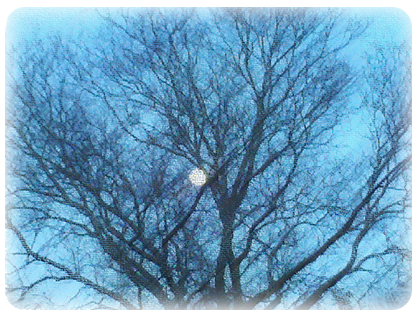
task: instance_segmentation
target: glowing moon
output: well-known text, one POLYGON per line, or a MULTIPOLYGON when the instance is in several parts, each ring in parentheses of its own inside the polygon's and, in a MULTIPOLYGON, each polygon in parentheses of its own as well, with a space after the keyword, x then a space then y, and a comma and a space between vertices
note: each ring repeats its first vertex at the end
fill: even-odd
POLYGON ((193 185, 199 186, 203 185, 206 181, 206 177, 205 173, 201 170, 197 168, 196 167, 189 175, 189 179, 193 185))

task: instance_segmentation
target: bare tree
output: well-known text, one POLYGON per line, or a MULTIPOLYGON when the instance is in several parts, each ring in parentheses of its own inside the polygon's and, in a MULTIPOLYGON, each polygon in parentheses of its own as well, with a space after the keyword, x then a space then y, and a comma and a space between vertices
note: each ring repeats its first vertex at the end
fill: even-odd
POLYGON ((410 245, 402 230, 410 226, 410 115, 411 105, 409 56, 407 47, 369 55, 366 75, 356 72, 341 52, 362 34, 367 26, 333 10, 285 9, 244 10, 228 9, 207 11, 187 10, 129 10, 103 15, 104 24, 96 41, 66 41, 59 37, 37 43, 37 47, 20 47, 9 52, 8 135, 8 189, 6 221, 10 242, 18 242, 9 252, 8 292, 14 303, 40 303, 39 292, 59 284, 73 293, 64 307, 91 308, 276 308, 365 308, 371 296, 380 296, 409 281, 410 245), (365 146, 345 151, 345 137, 339 135, 339 127, 351 117, 356 120, 363 116, 365 124, 365 146), (196 168, 205 174, 206 182, 195 185, 187 177, 196 168), (358 88, 362 101, 351 97, 358 88))

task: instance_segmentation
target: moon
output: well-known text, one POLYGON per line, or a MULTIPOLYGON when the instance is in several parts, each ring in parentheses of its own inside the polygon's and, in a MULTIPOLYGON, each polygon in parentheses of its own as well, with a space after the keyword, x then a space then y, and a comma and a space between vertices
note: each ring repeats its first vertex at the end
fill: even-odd
POLYGON ((205 173, 201 170, 197 168, 193 170, 192 170, 189 175, 189 179, 193 185, 198 186, 202 186, 206 181, 206 177, 205 173))

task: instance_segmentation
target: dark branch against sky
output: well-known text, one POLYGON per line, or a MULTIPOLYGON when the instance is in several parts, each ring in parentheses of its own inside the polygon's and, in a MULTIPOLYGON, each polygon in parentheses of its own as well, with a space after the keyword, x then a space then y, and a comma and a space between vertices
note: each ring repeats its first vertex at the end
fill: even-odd
MULTIPOLYGON (((391 241, 372 237, 389 215, 410 215, 406 173, 411 164, 409 151, 410 95, 407 78, 410 70, 399 72, 409 61, 402 48, 410 46, 410 26, 406 15, 398 9, 346 9, 336 21, 332 11, 317 16, 310 12, 300 23, 300 11, 290 12, 291 22, 276 20, 277 25, 291 25, 292 46, 277 46, 265 33, 264 14, 255 25, 249 24, 247 12, 226 11, 226 21, 215 13, 212 28, 181 15, 172 19, 170 10, 165 17, 145 14, 132 24, 130 14, 124 15, 113 9, 42 9, 18 9, 8 19, 6 47, 17 52, 22 48, 33 54, 15 56, 22 64, 10 71, 15 106, 21 110, 10 123, 17 141, 10 141, 23 152, 21 169, 12 162, 14 175, 23 183, 22 190, 12 194, 14 211, 34 211, 39 217, 21 217, 32 224, 19 226, 18 215, 7 215, 7 226, 21 244, 23 254, 47 266, 40 273, 54 268, 65 276, 47 275, 30 285, 12 289, 26 293, 42 282, 72 280, 120 303, 124 308, 137 308, 121 292, 125 289, 104 286, 66 265, 59 253, 47 253, 67 237, 47 240, 61 224, 42 235, 42 221, 54 220, 84 231, 104 253, 97 261, 110 257, 110 268, 124 276, 125 281, 138 289, 138 304, 141 309, 143 288, 166 308, 185 307, 193 299, 214 299, 220 309, 231 300, 235 307, 277 307, 295 287, 303 291, 290 308, 311 308, 322 300, 324 294, 331 294, 328 303, 347 294, 339 282, 359 272, 377 258, 393 254, 410 257, 403 249, 387 248, 375 254, 374 249, 391 241), (314 285, 307 284, 305 270, 320 271, 324 257, 334 257, 345 265, 308 278, 314 285), (267 258, 266 282, 254 278, 262 256, 267 258), (79 212, 74 217, 52 215, 62 206, 79 212), (188 181, 188 174, 205 174, 200 185, 188 181), (346 43, 348 33, 356 37, 335 56, 334 47, 346 43), (276 255, 281 247, 287 263, 284 267, 276 255), (74 47, 83 54, 74 58, 71 50, 62 47, 74 47), (305 240, 304 225, 315 238, 305 240), (182 255, 195 258, 196 265, 191 266, 182 255), (216 247, 220 240, 220 248, 208 256, 207 249, 216 247), (368 20, 370 26, 363 35, 358 36, 368 20), (26 233, 34 233, 33 244, 26 239, 26 233), (193 293, 185 283, 186 279, 195 285, 193 293), (230 27, 237 38, 225 32, 224 27, 230 27), (320 37, 316 42, 305 29, 320 37), (202 57, 206 54, 214 59, 214 64, 202 57), (356 259, 366 250, 368 254, 360 261, 356 259), (275 58, 278 47, 286 51, 275 58), (59 65, 73 65, 63 72, 59 65), (103 16, 109 28, 103 27, 103 16), (82 224, 84 216, 91 221, 82 224), (273 76, 273 68, 281 74, 273 76)), ((76 267, 79 253, 70 248, 76 267)))

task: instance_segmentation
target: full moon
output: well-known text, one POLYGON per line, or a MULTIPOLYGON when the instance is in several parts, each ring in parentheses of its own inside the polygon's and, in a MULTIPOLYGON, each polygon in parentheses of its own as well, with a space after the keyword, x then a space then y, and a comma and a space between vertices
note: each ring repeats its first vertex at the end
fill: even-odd
POLYGON ((197 168, 193 170, 192 170, 190 174, 189 175, 189 179, 193 185, 199 186, 203 185, 206 181, 206 177, 205 173, 201 170, 197 168))

